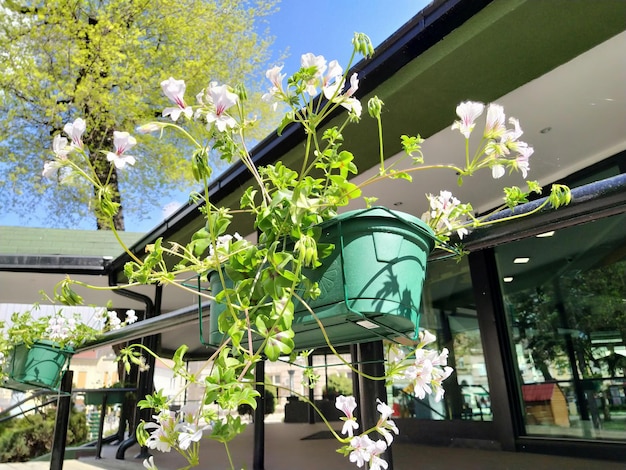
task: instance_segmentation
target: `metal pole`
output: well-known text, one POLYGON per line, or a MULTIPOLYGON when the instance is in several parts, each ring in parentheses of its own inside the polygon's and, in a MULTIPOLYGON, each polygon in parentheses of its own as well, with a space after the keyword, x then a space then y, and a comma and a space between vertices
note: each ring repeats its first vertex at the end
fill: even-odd
MULTIPOLYGON (((315 424, 315 418, 316 412, 312 405, 308 405, 308 424, 315 424)), ((310 402, 314 404, 314 390, 309 381, 309 389, 308 393, 310 402)), ((311 367, 313 366, 313 357, 311 353, 308 357, 308 366, 311 367)))
POLYGON ((57 411, 51 456, 50 465, 50 470, 62 470, 63 466, 66 443, 68 425, 71 408, 71 397, 73 373, 71 370, 66 370, 63 374, 60 390, 60 395, 57 402, 57 411))
MULTIPOLYGON (((361 421, 362 429, 369 429, 375 426, 379 418, 377 408, 377 398, 385 403, 387 402, 386 389, 384 380, 370 380, 360 375, 359 380, 361 421)), ((358 344, 357 348, 358 354, 359 370, 364 374, 375 377, 383 377, 385 373, 384 368, 384 353, 382 341, 376 341, 372 342, 358 344)), ((381 456, 388 464, 387 470, 393 470, 393 465, 391 448, 388 448, 381 456)))
POLYGON ((102 399, 99 425, 98 436, 96 446, 96 452, 95 459, 101 459, 101 454, 103 435, 104 421, 106 417, 107 396, 107 392, 105 392, 102 399))
POLYGON ((265 387, 264 383, 265 369, 265 362, 262 360, 255 365, 255 373, 256 389, 260 394, 260 396, 256 398, 257 407, 254 413, 254 443, 253 466, 253 470, 264 470, 264 457, 265 429, 264 425, 265 411, 265 387))

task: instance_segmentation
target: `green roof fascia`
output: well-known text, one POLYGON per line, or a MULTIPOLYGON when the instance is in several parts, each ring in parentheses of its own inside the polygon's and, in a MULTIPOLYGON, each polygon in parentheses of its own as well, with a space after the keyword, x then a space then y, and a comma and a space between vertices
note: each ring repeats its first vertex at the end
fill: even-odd
MULTIPOLYGON (((372 59, 358 63, 352 70, 359 72, 361 91, 367 90, 365 96, 357 94, 364 107, 371 96, 376 95, 384 101, 383 122, 385 132, 384 145, 386 157, 392 156, 401 150, 400 135, 420 133, 425 139, 450 125, 455 119, 455 106, 463 100, 492 101, 545 74, 625 30, 626 0, 494 0, 453 30, 441 32, 439 17, 424 27, 422 14, 418 14, 396 34, 386 41, 372 59), (410 59, 389 77, 390 63, 404 56, 410 59), (401 42, 418 30, 413 41, 401 42)), ((362 172, 376 165, 379 157, 376 123, 365 111, 359 126, 349 126, 343 132, 346 148, 353 152, 357 166, 362 172)), ((196 220, 181 216, 178 222, 167 222, 145 237, 140 244, 152 242, 158 235, 185 244, 203 224, 199 212, 196 220)), ((228 171, 211 186, 212 203, 219 206, 237 207, 241 194, 252 180, 236 176, 237 186, 228 192, 222 190, 234 173, 228 171)), ((280 161, 296 169, 303 156, 304 141, 285 151, 263 155, 264 160, 280 161)), ((239 216, 233 219, 231 230, 244 234, 253 230, 251 217, 239 216)), ((474 0, 459 0, 455 6, 470 5, 474 0)), ((329 121, 328 126, 339 124, 345 116, 329 121)), ((270 139, 278 142, 282 138, 274 134, 270 139)), ((140 246, 134 246, 136 254, 143 251, 140 246)), ((192 208, 184 208, 189 216, 192 208)))

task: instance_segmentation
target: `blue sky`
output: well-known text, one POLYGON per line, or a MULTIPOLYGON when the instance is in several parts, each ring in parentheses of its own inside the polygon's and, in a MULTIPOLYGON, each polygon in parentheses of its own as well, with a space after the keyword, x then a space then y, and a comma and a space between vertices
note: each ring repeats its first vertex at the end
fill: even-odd
MULTIPOLYGON (((275 59, 286 49, 289 55, 282 63, 284 67, 283 72, 290 75, 298 69, 301 55, 308 52, 323 56, 328 60, 337 59, 342 66, 346 65, 351 53, 351 42, 354 32, 362 32, 370 36, 375 47, 382 42, 428 4, 430 0, 317 0, 310 2, 303 0, 281 0, 278 12, 267 18, 267 24, 270 33, 275 39, 272 49, 275 53, 275 59)), ((125 220, 127 231, 147 232, 157 226, 163 219, 164 211, 157 209, 144 220, 137 220, 128 215, 125 220)), ((14 214, 6 212, 0 215, 0 225, 22 225, 14 214)), ((178 200, 162 200, 163 206, 173 207, 187 200, 187 194, 180 194, 178 200)), ((86 220, 84 224, 74 228, 87 229, 94 229, 94 220, 86 220)), ((35 220, 31 226, 42 226, 43 216, 38 224, 35 220)))

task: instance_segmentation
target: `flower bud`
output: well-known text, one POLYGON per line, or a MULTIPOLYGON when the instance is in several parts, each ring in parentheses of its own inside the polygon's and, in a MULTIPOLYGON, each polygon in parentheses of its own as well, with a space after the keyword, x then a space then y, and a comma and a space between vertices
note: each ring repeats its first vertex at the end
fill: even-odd
POLYGON ((371 117, 376 119, 380 118, 381 111, 384 104, 382 100, 381 100, 376 96, 375 96, 368 101, 368 111, 371 117))
POLYGON ((244 84, 243 83, 239 83, 234 87, 234 91, 236 95, 238 95, 240 101, 242 102, 247 100, 247 91, 244 84))
POLYGON ((136 130, 139 133, 144 134, 151 133, 159 131, 164 128, 163 124, 156 122, 150 122, 148 123, 147 123, 137 127, 136 130))
POLYGON ((356 52, 359 52, 365 58, 371 57, 374 52, 374 48, 370 39, 366 34, 362 33, 355 33, 352 42, 356 52))

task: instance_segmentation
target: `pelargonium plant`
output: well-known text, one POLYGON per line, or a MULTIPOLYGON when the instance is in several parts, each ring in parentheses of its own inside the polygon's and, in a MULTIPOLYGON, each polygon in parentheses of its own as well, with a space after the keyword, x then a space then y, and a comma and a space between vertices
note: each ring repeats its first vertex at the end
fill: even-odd
MULTIPOLYGON (((224 305, 218 325, 225 338, 205 364, 203 373, 190 374, 184 367, 185 344, 174 354, 172 372, 185 380, 185 388, 193 384, 203 386, 204 394, 201 405, 172 412, 167 398, 157 391, 138 403, 140 407, 153 409, 154 421, 140 424, 136 434, 141 444, 163 452, 176 451, 183 455, 191 466, 199 465, 199 441, 204 437, 224 443, 228 456, 228 442, 245 428, 236 411, 240 405, 256 406, 256 383, 252 372, 256 362, 290 357, 295 361, 294 302, 303 304, 319 295, 319 285, 306 279, 305 270, 317 268, 334 247, 319 243, 319 224, 336 216, 341 208, 362 197, 361 188, 382 179, 411 180, 413 173, 430 169, 454 171, 460 181, 484 169, 499 179, 506 171, 528 174, 533 147, 519 140, 523 132, 517 119, 507 118, 501 105, 466 101, 455 109, 459 119, 450 126, 465 140, 465 154, 454 164, 428 163, 421 150, 422 137, 401 135, 404 157, 389 165, 382 149, 382 100, 374 96, 365 107, 367 114, 378 122, 380 166, 376 175, 357 185, 351 179, 358 174, 357 159, 344 145, 343 128, 360 123, 364 107, 357 97, 359 75, 348 72, 355 56, 371 57, 374 50, 367 35, 355 34, 353 52, 347 68, 310 53, 302 56, 301 68, 288 79, 278 66, 265 73, 271 84, 263 98, 276 110, 287 109, 278 131, 289 125, 300 125, 305 133, 304 151, 295 170, 280 162, 257 167, 247 144, 246 132, 255 123, 246 110, 246 88, 211 82, 196 94, 195 104, 190 105, 184 80, 171 77, 160 84, 170 103, 162 112, 162 120, 139 126, 140 133, 174 133, 185 138, 193 149, 190 156, 191 172, 204 191, 192 195, 206 221, 186 245, 158 238, 143 260, 133 254, 124 269, 130 285, 145 284, 174 285, 224 305), (228 163, 241 162, 249 171, 253 184, 243 192, 239 207, 218 207, 209 196, 209 186, 216 158, 228 163), (252 216, 258 237, 256 244, 228 230, 233 217, 252 216), (197 292, 184 281, 195 275, 206 281, 209 273, 216 273, 224 289, 218 294, 208 291, 197 292), (476 152, 470 154, 469 141, 483 112, 487 117, 476 152), (338 126, 328 126, 331 115, 342 121, 338 126), (400 162, 409 160, 409 169, 399 169, 400 162)), ((397 378, 410 382, 418 398, 433 393, 437 401, 444 397, 443 381, 453 372, 447 364, 447 352, 427 349, 436 339, 424 329, 409 347, 391 344, 387 347, 386 376, 368 378, 390 382, 397 378)), ((359 467, 388 468, 382 455, 398 433, 388 404, 377 402, 380 418, 374 427, 364 430, 355 418, 355 397, 339 395, 335 404, 345 415, 343 429, 334 435, 342 445, 340 451, 359 467)), ((45 164, 44 176, 56 175, 69 184, 81 177, 97 188, 93 206, 99 219, 110 220, 119 208, 106 181, 100 181, 91 167, 81 137, 86 125, 80 118, 65 127, 67 137, 55 136, 53 143, 54 159, 45 164)), ((439 248, 462 252, 450 244, 478 227, 503 222, 508 218, 476 217, 470 203, 462 203, 445 189, 438 194, 428 195, 428 209, 422 218, 433 230, 439 248)), ((128 132, 113 133, 114 150, 105 152, 111 165, 126 172, 142 152, 127 153, 137 142, 128 132)), ((505 188, 503 207, 513 207, 528 200, 529 193, 542 191, 537 183, 528 181, 528 191, 517 187, 505 188)), ((534 210, 566 204, 571 196, 567 187, 555 185, 546 201, 534 210)), ((157 355, 139 344, 122 350, 121 356, 128 367, 144 353, 157 355)), ((308 381, 313 384, 317 376, 307 368, 308 381)), ((145 461, 146 468, 156 469, 153 459, 145 461)), ((360 372, 336 354, 355 374, 360 372)), ((64 302, 67 291, 56 296, 64 302)), ((376 200, 364 198, 368 207, 376 200)), ((335 351, 331 340, 326 336, 330 349, 335 351)))
MULTIPOLYGON (((71 351, 80 346, 101 336, 107 332, 117 330, 138 320, 135 310, 127 310, 121 319, 115 311, 104 308, 92 308, 90 313, 86 311, 80 312, 68 312, 62 307, 55 306, 53 314, 40 312, 40 306, 36 304, 29 310, 13 313, 9 322, 0 322, 0 368, 14 347, 22 343, 29 348, 37 342, 45 341, 54 347, 71 351)), ((71 296, 74 300, 73 305, 83 301, 75 293, 65 290, 65 296, 66 302, 71 296)), ((4 369, 1 373, 7 373, 4 369)))

